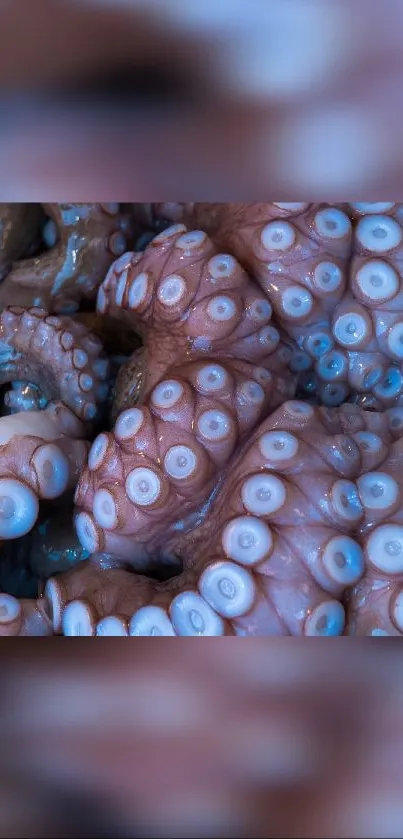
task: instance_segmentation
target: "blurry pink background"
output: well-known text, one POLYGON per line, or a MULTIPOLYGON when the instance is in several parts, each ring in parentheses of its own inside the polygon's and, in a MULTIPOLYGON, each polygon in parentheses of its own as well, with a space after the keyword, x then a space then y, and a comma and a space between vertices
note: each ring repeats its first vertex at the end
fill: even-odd
POLYGON ((403 767, 403 682, 400 651, 381 641, 368 642, 321 639, 308 648, 306 641, 257 639, 200 641, 196 652, 193 640, 169 641, 154 638, 152 643, 135 641, 130 647, 108 639, 99 644, 82 639, 63 653, 59 642, 24 640, 24 647, 10 640, 1 661, 2 685, 0 704, 1 767, 0 830, 1 837, 145 837, 356 837, 401 837, 403 830, 401 779, 403 767))
POLYGON ((2 200, 168 200, 267 200, 268 195, 284 200, 400 200, 403 181, 401 150, 403 5, 400 0, 272 0, 206 0, 202 3, 176 0, 2 0, 0 11, 0 179, 2 200))

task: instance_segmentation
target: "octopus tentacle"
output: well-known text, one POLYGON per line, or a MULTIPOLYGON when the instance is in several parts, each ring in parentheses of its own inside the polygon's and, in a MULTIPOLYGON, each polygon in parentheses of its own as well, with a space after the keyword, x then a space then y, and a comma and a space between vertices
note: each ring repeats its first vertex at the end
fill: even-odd
POLYGON ((185 353, 213 354, 261 361, 272 354, 279 344, 279 333, 271 324, 272 307, 235 259, 230 254, 220 254, 204 231, 188 231, 182 224, 169 228, 154 238, 143 253, 127 253, 112 265, 98 293, 98 310, 126 320, 147 336, 147 344, 152 354, 153 366, 169 352, 171 364, 185 353))
MULTIPOLYGON (((287 360, 282 357, 288 350, 280 338, 279 332, 271 323, 272 310, 269 303, 231 255, 218 253, 209 238, 201 231, 188 232, 183 225, 171 227, 155 237, 143 253, 128 253, 112 265, 98 295, 98 311, 124 320, 142 334, 146 341, 147 354, 137 351, 133 364, 137 380, 135 394, 138 399, 148 393, 167 369, 184 358, 220 357, 241 359, 259 366, 258 376, 265 378, 261 368, 266 368, 275 376, 275 390, 279 390, 278 403, 295 392, 294 378, 287 373, 287 360), (147 365, 147 377, 143 375, 143 388, 140 382, 141 361, 147 365)), ((122 401, 118 389, 117 400, 122 401)))
MULTIPOLYGON (((15 539, 28 533, 36 522, 39 510, 39 501, 55 499, 74 489, 87 457, 89 445, 84 439, 105 397, 106 378, 108 371, 101 353, 101 345, 80 325, 75 325, 71 319, 50 316, 42 310, 34 308, 7 307, 0 315, 0 383, 7 383, 13 380, 32 382, 38 386, 44 400, 50 400, 42 411, 22 411, 0 418, 0 540, 15 539)), ((27 407, 16 400, 14 408, 27 407)))
POLYGON ((229 460, 242 436, 256 424, 269 404, 272 392, 271 376, 261 385, 245 362, 224 362, 192 362, 167 372, 167 377, 158 383, 142 406, 126 410, 119 416, 112 433, 102 432, 93 443, 86 468, 81 476, 76 492, 77 526, 81 542, 90 552, 103 551, 131 556, 142 542, 150 545, 180 518, 183 522, 196 509, 202 507, 215 487, 219 473, 229 460))
MULTIPOLYGON (((47 616, 54 632, 69 635, 339 635, 403 635, 403 530, 402 507, 403 423, 397 440, 392 437, 398 433, 391 421, 393 413, 377 415, 346 404, 340 411, 313 407, 295 400, 284 404, 264 422, 231 466, 213 502, 208 519, 181 541, 185 572, 166 583, 159 583, 94 558, 73 570, 48 581, 43 597, 29 608, 47 616)), ((15 623, 1 631, 16 634, 15 623)))
POLYGON ((403 244, 402 213, 400 205, 391 206, 389 215, 370 214, 362 217, 356 226, 354 255, 351 266, 351 287, 355 298, 359 303, 360 311, 344 321, 355 325, 354 338, 362 333, 369 337, 372 331, 372 347, 382 354, 383 360, 381 371, 373 385, 373 393, 380 407, 386 407, 403 402, 403 378, 402 373, 403 349, 403 308, 402 263, 403 244))
POLYGON ((226 465, 243 436, 255 426, 271 404, 282 402, 285 392, 293 392, 293 382, 287 383, 281 373, 284 369, 278 353, 279 335, 270 324, 271 307, 232 256, 217 253, 209 238, 201 231, 187 232, 183 226, 174 226, 158 235, 142 254, 125 253, 111 268, 98 293, 98 310, 134 322, 147 339, 148 372, 138 390, 142 407, 129 408, 118 417, 113 433, 100 435, 91 449, 88 466, 81 477, 76 494, 78 532, 84 546, 90 551, 105 551, 127 557, 147 541, 149 545, 181 517, 182 522, 205 503, 214 489, 220 472, 226 465), (274 358, 272 375, 269 368, 272 354, 274 358))
MULTIPOLYGON (((105 598, 99 594, 99 582, 103 568, 91 564, 47 584, 47 594, 58 617, 52 621, 57 630, 73 634, 95 634, 100 621, 104 632, 135 635, 152 634, 204 635, 245 634, 337 635, 344 633, 345 615, 342 600, 344 593, 358 583, 365 571, 364 552, 356 535, 365 521, 365 503, 360 495, 358 482, 363 470, 361 450, 352 437, 344 433, 345 418, 336 412, 331 422, 328 410, 315 408, 299 401, 287 402, 264 422, 232 463, 212 503, 208 518, 183 543, 184 574, 161 584, 139 577, 136 585, 130 572, 114 568, 105 574, 105 598), (328 426, 332 421, 333 433, 329 434, 328 426), (73 623, 81 629, 72 630, 73 623)), ((351 405, 351 417, 359 412, 351 405)))
POLYGON ((219 247, 227 248, 260 284, 273 307, 278 322, 294 344, 293 356, 290 365, 292 372, 302 372, 301 381, 303 392, 320 397, 324 404, 337 405, 348 396, 349 388, 336 379, 341 377, 339 369, 327 377, 328 369, 334 371, 334 359, 321 364, 318 376, 317 363, 328 353, 335 349, 335 341, 331 331, 330 314, 335 306, 342 298, 347 285, 348 260, 351 254, 352 230, 349 218, 341 209, 293 202, 288 204, 218 204, 156 205, 155 212, 193 224, 198 224, 210 234, 219 247))
POLYGON ((403 483, 402 473, 403 463, 403 439, 401 438, 391 444, 386 458, 372 470, 362 474, 357 483, 358 489, 365 515, 361 530, 361 534, 366 562, 366 575, 350 594, 348 601, 349 633, 357 635, 403 635, 403 515, 402 511, 403 483))
MULTIPOLYGON (((54 510, 54 499, 75 489, 75 522, 79 542, 72 563, 63 554, 63 539, 54 565, 41 561, 39 598, 17 601, 36 592, 35 570, 22 576, 18 569, 0 600, 0 635, 54 634, 99 636, 182 635, 403 635, 403 322, 402 273, 403 205, 390 203, 322 205, 293 202, 264 204, 191 204, 147 205, 140 223, 156 232, 144 235, 140 253, 121 249, 117 239, 101 272, 83 294, 91 300, 99 283, 96 318, 101 332, 120 320, 125 349, 112 338, 110 348, 118 374, 112 430, 101 424, 90 448, 86 441, 107 395, 109 370, 99 340, 87 333, 85 312, 75 321, 63 314, 82 299, 71 279, 51 290, 55 314, 9 306, 0 317, 0 382, 13 382, 5 401, 10 415, 0 418, 0 539, 31 533, 43 498, 43 512, 54 510), (295 399, 296 381, 308 400, 295 399), (166 570, 155 571, 160 559, 166 570)), ((54 215, 42 233, 53 254, 61 244, 54 215)), ((58 205, 69 235, 76 235, 85 214, 71 223, 67 205, 58 205)), ((93 245, 96 252, 101 228, 99 205, 93 205, 87 219, 98 218, 93 245)), ((117 205, 106 210, 118 228, 123 223, 124 207, 117 205)), ((83 243, 79 269, 84 277, 88 252, 83 243)))
MULTIPOLYGON (((352 228, 348 217, 340 208, 324 206, 320 208, 305 204, 279 206, 275 204, 237 205, 196 205, 192 207, 192 218, 202 216, 206 228, 219 244, 228 248, 260 283, 272 304, 279 321, 292 336, 298 338, 306 334, 306 325, 317 330, 322 321, 327 322, 329 313, 342 296, 347 282, 347 261, 351 254, 352 228)), ((184 207, 185 219, 188 211, 184 207)))
POLYGON ((0 637, 33 636, 48 636, 54 634, 51 622, 44 609, 42 600, 29 599, 19 600, 8 594, 0 594, 0 637))
POLYGON ((141 590, 145 597, 150 586, 145 579, 141 580, 133 574, 123 569, 104 566, 93 558, 72 571, 49 580, 45 587, 42 606, 50 617, 54 632, 66 635, 128 635, 128 627, 133 603, 141 600, 141 590))
POLYGON ((307 356, 300 360, 305 393, 315 393, 324 404, 340 404, 352 392, 362 404, 381 409, 403 402, 402 231, 403 214, 401 205, 385 202, 358 204, 335 207, 326 206, 258 204, 254 205, 230 204, 157 205, 156 211, 175 219, 203 226, 220 246, 228 248, 263 286, 280 323, 307 356), (352 228, 349 216, 356 222, 352 228))
MULTIPOLYGON (((74 316, 75 323, 79 322, 86 325, 91 334, 98 337, 108 357, 110 373, 110 379, 113 385, 109 392, 106 408, 108 416, 112 424, 121 412, 137 403, 146 367, 146 351, 142 344, 140 337, 133 330, 133 326, 120 323, 117 330, 116 319, 96 312, 85 312, 74 316)), ((105 366, 105 361, 96 363, 105 366)))
POLYGON ((129 248, 133 234, 130 214, 123 212, 119 203, 99 204, 83 204, 46 204, 42 206, 51 219, 46 236, 50 249, 46 252, 15 264, 0 287, 0 309, 6 305, 41 306, 54 313, 67 314, 78 311, 80 301, 84 299, 93 300, 100 282, 113 260, 129 248))
POLYGON ((54 499, 60 497, 69 489, 74 489, 81 471, 86 461, 89 445, 86 441, 63 436, 60 425, 48 409, 44 411, 22 413, 0 419, 0 540, 14 539, 24 535, 32 529, 38 516, 40 499, 54 499))
POLYGON ((97 415, 97 407, 107 396, 108 362, 101 354, 101 344, 95 337, 91 336, 83 326, 74 323, 71 318, 51 316, 43 310, 33 307, 26 309, 9 305, 0 315, 0 383, 22 380, 38 385, 47 400, 60 400, 82 421, 93 421, 97 415))

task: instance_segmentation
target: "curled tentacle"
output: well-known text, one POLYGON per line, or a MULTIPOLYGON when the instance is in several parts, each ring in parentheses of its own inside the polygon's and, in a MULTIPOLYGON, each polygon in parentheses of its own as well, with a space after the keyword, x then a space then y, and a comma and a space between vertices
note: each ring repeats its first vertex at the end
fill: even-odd
POLYGON ((38 517, 40 499, 57 499, 70 489, 74 489, 87 457, 89 444, 83 440, 64 435, 54 413, 46 409, 40 412, 19 413, 12 417, 0 417, 0 540, 14 539, 23 536, 31 530, 38 517))
MULTIPOLYGON (((71 634, 190 635, 340 635, 346 631, 343 601, 348 593, 368 578, 368 528, 384 516, 400 515, 400 494, 392 493, 392 463, 397 483, 403 440, 389 443, 389 461, 382 460, 388 447, 380 435, 376 435, 374 417, 348 405, 343 411, 312 407, 300 401, 290 401, 277 410, 262 424, 231 464, 211 504, 209 515, 181 544, 184 573, 163 584, 135 578, 127 571, 110 568, 103 578, 101 565, 93 563, 47 584, 47 597, 51 599, 55 629, 71 634), (105 598, 99 597, 100 580, 105 579, 105 598), (367 500, 374 496, 378 518, 367 500), (388 472, 389 477, 381 481, 380 471, 388 472)), ((384 417, 381 424, 385 432, 389 418, 384 417)))
MULTIPOLYGON (((354 232, 352 258, 350 263, 348 288, 340 301, 335 306, 330 319, 330 332, 334 345, 333 349, 328 348, 315 363, 315 372, 323 382, 332 382, 358 395, 358 399, 365 408, 366 394, 372 398, 372 406, 381 410, 403 403, 403 376, 402 372, 403 352, 402 225, 402 211, 400 205, 385 204, 353 205, 357 223, 354 232), (380 215, 382 205, 389 214, 380 215), (363 210, 355 210, 359 205, 363 210)), ((311 335, 308 341, 317 340, 311 335)))
MULTIPOLYGON (((321 358, 335 350, 335 341, 331 329, 330 316, 335 306, 343 297, 348 281, 348 266, 352 245, 352 229, 350 221, 343 208, 293 202, 274 204, 219 204, 157 205, 154 212, 189 223, 198 224, 209 233, 219 246, 229 250, 261 285, 271 304, 278 322, 295 345, 290 362, 290 371, 300 374, 300 389, 305 395, 315 398, 328 405, 338 405, 349 396, 348 381, 341 381, 340 370, 334 370, 333 358, 329 360, 331 375, 318 374, 318 363, 326 373, 328 366, 321 358)), ((345 363, 341 373, 347 372, 345 363)))
POLYGON ((0 418, 0 540, 20 538, 30 531, 37 520, 40 499, 53 500, 74 489, 87 457, 89 445, 83 438, 90 429, 107 394, 108 361, 102 357, 100 342, 90 334, 84 326, 75 323, 69 318, 57 318, 35 308, 25 310, 19 307, 9 307, 0 314, 0 383, 22 380, 37 386, 42 410, 27 410, 23 387, 12 392, 15 398, 13 406, 19 412, 0 418))
POLYGON ((103 204, 44 204, 44 209, 50 218, 45 235, 49 250, 39 255, 15 264, 0 287, 0 309, 6 305, 41 306, 54 313, 69 314, 78 311, 81 300, 94 300, 98 286, 113 260, 129 248, 133 235, 131 215, 123 211, 118 203, 103 204))
MULTIPOLYGON (((403 245, 402 212, 400 205, 392 205, 389 210, 390 215, 371 214, 363 216, 358 222, 355 232, 355 251, 351 266, 351 289, 362 313, 350 319, 356 326, 356 333, 361 332, 369 335, 372 330, 372 346, 368 349, 376 349, 383 357, 383 364, 373 385, 373 393, 381 408, 403 403, 403 377, 402 373, 403 353, 403 306, 402 263, 403 245)), ((344 321, 350 323, 348 316, 344 321)))
POLYGON ((232 256, 218 253, 203 231, 187 232, 183 226, 175 226, 158 235, 142 254, 125 253, 111 268, 98 293, 98 308, 101 313, 123 318, 143 333, 147 350, 141 356, 147 363, 147 376, 142 376, 137 354, 135 359, 136 375, 135 398, 142 407, 129 408, 119 416, 112 434, 101 434, 92 446, 88 467, 81 477, 76 496, 78 531, 84 546, 91 551, 106 551, 126 557, 146 541, 150 544, 179 519, 183 521, 206 502, 214 489, 220 474, 245 434, 255 426, 273 402, 281 402, 288 387, 281 374, 281 362, 278 355, 279 334, 270 324, 271 307, 232 256), (273 355, 273 376, 269 369, 273 355))
POLYGON ((157 381, 161 371, 185 356, 209 355, 240 358, 260 363, 269 358, 279 345, 279 333, 271 324, 271 307, 267 300, 231 255, 218 253, 208 236, 201 231, 187 231, 184 226, 178 225, 168 229, 154 238, 143 253, 127 253, 113 264, 98 293, 98 312, 123 319, 146 337, 153 377, 157 381))
POLYGON ((307 357, 304 361, 303 389, 307 394, 312 393, 327 405, 341 404, 351 393, 358 394, 363 408, 368 404, 381 409, 403 403, 402 232, 403 213, 401 205, 385 202, 371 204, 356 204, 338 207, 297 204, 279 205, 269 204, 243 205, 229 204, 157 205, 156 210, 178 220, 200 224, 223 247, 227 247, 263 286, 280 322, 307 357), (356 221, 353 229, 348 214, 356 221))
POLYGON ((182 208, 185 219, 189 216, 211 233, 214 240, 234 254, 264 289, 280 322, 289 334, 297 340, 302 348, 315 355, 332 347, 318 331, 325 329, 334 306, 342 297, 347 284, 347 268, 352 246, 352 227, 348 217, 339 207, 295 204, 244 204, 196 205, 182 208), (315 336, 319 343, 313 348, 304 346, 307 334, 315 336))
POLYGON ((48 636, 54 634, 51 622, 44 608, 43 600, 39 599, 18 599, 8 594, 0 594, 0 637, 33 636, 48 636))
MULTIPOLYGON (((11 305, 0 314, 0 384, 22 380, 40 389, 40 397, 48 402, 59 401, 69 408, 82 422, 93 422, 97 416, 98 408, 107 397, 109 368, 108 361, 102 357, 102 346, 99 340, 90 334, 83 325, 75 323, 71 318, 50 316, 45 310, 35 308, 25 309, 11 305)), ((24 409, 24 403, 17 400, 18 393, 23 398, 22 390, 16 390, 13 409, 24 409)))
POLYGON ((212 357, 238 358, 270 371, 274 376, 278 403, 295 392, 294 378, 286 375, 287 361, 280 354, 286 350, 278 331, 271 323, 272 307, 230 254, 219 254, 203 231, 188 231, 181 225, 169 228, 154 238, 143 254, 126 254, 111 267, 98 295, 98 311, 123 319, 145 337, 146 353, 138 351, 122 373, 117 389, 117 401, 127 408, 146 395, 167 369, 183 359, 212 357), (130 397, 127 370, 132 367, 136 381, 134 392, 130 397), (147 378, 141 373, 147 366, 147 378))
POLYGON ((126 570, 107 565, 101 560, 93 558, 67 573, 48 580, 43 595, 38 601, 41 611, 46 614, 51 624, 54 634, 62 634, 68 636, 127 636, 129 624, 133 609, 151 594, 152 583, 145 578, 141 578, 126 570))
POLYGON ((262 385, 247 362, 219 360, 208 363, 196 361, 173 368, 153 389, 141 407, 130 408, 120 415, 111 433, 101 433, 93 443, 86 468, 81 476, 76 492, 77 526, 82 544, 91 552, 104 551, 130 558, 143 547, 148 549, 180 520, 183 526, 194 511, 202 508, 215 488, 219 476, 247 431, 255 426, 269 405, 272 393, 272 378, 269 373, 262 385))
POLYGON ((402 511, 403 491, 403 437, 391 443, 388 448, 386 457, 372 469, 363 473, 356 483, 364 512, 364 518, 361 528, 361 536, 366 564, 366 574, 350 594, 348 601, 349 634, 375 636, 390 635, 403 636, 403 515, 402 511))

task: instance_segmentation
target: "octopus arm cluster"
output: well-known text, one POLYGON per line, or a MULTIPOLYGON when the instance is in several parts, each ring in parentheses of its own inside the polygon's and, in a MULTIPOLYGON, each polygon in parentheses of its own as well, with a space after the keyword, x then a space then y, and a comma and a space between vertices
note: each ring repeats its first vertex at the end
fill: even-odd
POLYGON ((143 252, 126 251, 106 268, 97 289, 97 313, 125 324, 142 336, 144 348, 134 356, 127 370, 136 375, 135 404, 132 390, 121 377, 117 398, 120 410, 111 430, 91 431, 106 397, 110 372, 100 344, 77 319, 9 305, 0 316, 0 351, 4 357, 4 381, 16 380, 8 398, 15 410, 25 408, 25 382, 39 389, 42 410, 12 414, 22 433, 10 435, 10 417, 0 418, 1 450, 6 465, 0 482, 15 481, 36 500, 19 531, 12 530, 11 506, 22 522, 22 495, 1 492, 0 538, 14 538, 32 529, 38 514, 38 499, 54 498, 75 487, 75 526, 83 551, 91 557, 48 579, 39 598, 19 600, 8 594, 0 595, 0 630, 3 634, 126 635, 403 635, 403 297, 401 268, 403 209, 386 201, 375 205, 235 204, 154 205, 143 213, 159 227, 163 217, 172 223, 153 237, 143 252), (180 555, 184 571, 163 582, 146 575, 156 556, 180 555), (39 443, 31 428, 41 430, 39 443))

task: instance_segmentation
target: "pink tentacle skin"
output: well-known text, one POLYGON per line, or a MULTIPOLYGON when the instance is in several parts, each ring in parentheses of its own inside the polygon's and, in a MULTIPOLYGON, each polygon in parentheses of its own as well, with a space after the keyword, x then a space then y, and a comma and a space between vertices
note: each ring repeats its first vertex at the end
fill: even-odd
POLYGON ((336 333, 340 331, 340 338, 346 337, 346 329, 350 331, 350 340, 367 342, 369 351, 374 349, 382 353, 385 360, 382 367, 377 367, 377 378, 373 385, 373 394, 380 407, 403 404, 403 288, 402 284, 403 234, 402 222, 403 218, 401 205, 388 205, 389 215, 377 213, 363 216, 358 222, 355 232, 354 255, 351 266, 351 290, 357 304, 356 310, 340 315, 340 321, 337 314, 333 327, 336 333))
POLYGON ((20 409, 18 413, 0 418, 0 540, 20 538, 31 530, 38 516, 39 499, 52 500, 75 488, 80 473, 87 458, 89 444, 84 439, 97 415, 107 391, 108 361, 102 357, 100 344, 81 324, 76 324, 69 318, 56 318, 37 308, 8 307, 0 315, 0 385, 14 380, 33 382, 38 388, 46 408, 40 411, 25 411, 26 405, 23 401, 13 406, 20 409))
POLYGON ((403 402, 403 354, 402 227, 403 213, 400 205, 388 202, 333 206, 296 204, 221 204, 157 205, 154 211, 173 219, 199 224, 210 233, 220 246, 228 248, 260 283, 267 294, 279 322, 300 347, 292 361, 291 369, 303 371, 302 380, 307 393, 311 391, 325 404, 336 405, 346 400, 352 391, 364 407, 386 408, 403 402))
POLYGON ((0 539, 13 539, 24 535, 31 530, 38 516, 40 499, 57 499, 69 489, 74 489, 87 456, 88 444, 84 441, 62 436, 57 425, 49 419, 45 412, 18 414, 11 420, 2 418, 0 422, 0 445, 1 449, 0 484, 1 503, 0 508, 0 539))
POLYGON ((390 446, 388 456, 372 471, 366 472, 356 481, 365 516, 360 529, 367 569, 365 576, 350 594, 348 606, 349 628, 350 634, 376 636, 403 636, 403 479, 402 475, 403 463, 403 439, 398 439, 390 446))
POLYGON ((44 604, 42 600, 19 599, 7 594, 0 594, 0 637, 28 637, 49 636, 54 634, 52 624, 44 608, 44 604))
POLYGON ((106 398, 109 367, 107 359, 102 357, 100 341, 89 333, 84 325, 75 323, 71 318, 51 316, 43 310, 35 307, 27 308, 9 306, 0 315, 0 383, 22 380, 38 385, 47 401, 60 401, 66 406, 83 422, 92 422, 97 416, 98 405, 106 398))
MULTIPOLYGON (((55 290, 53 315, 35 307, 8 306, 0 315, 0 384, 12 384, 3 401, 8 415, 0 418, 0 540, 22 536, 12 580, 8 571, 11 548, 3 553, 0 602, 0 635, 133 636, 151 635, 190 636, 276 635, 281 636, 403 636, 403 376, 402 205, 380 202, 372 204, 152 204, 132 209, 132 215, 157 233, 142 252, 126 251, 97 274, 97 313, 82 311, 74 321, 62 312, 74 284, 55 290), (76 540, 53 514, 56 499, 75 488, 76 540), (116 376, 111 428, 105 409, 111 370, 101 344, 86 328, 92 318, 99 336, 108 333, 108 351, 116 376), (32 527, 36 524, 38 555, 24 565, 23 550, 35 551, 32 527), (53 528, 47 535, 39 527, 50 514, 53 528), (296 399, 296 383, 308 399, 296 399)), ((118 225, 123 210, 110 208, 110 217, 118 225)), ((88 236, 96 253, 99 228, 88 236)))
POLYGON ((191 211, 193 217, 202 220, 205 229, 211 230, 216 241, 230 250, 259 282, 271 302, 278 321, 313 359, 331 348, 333 344, 331 336, 326 337, 317 330, 326 329, 330 314, 337 302, 341 300, 347 283, 347 268, 352 246, 352 226, 347 214, 338 207, 301 204, 214 205, 193 205, 191 211), (306 349, 305 342, 308 330, 312 340, 306 349))
POLYGON ((43 596, 30 602, 31 610, 36 609, 42 612, 50 623, 54 634, 89 636, 128 636, 130 620, 134 609, 153 597, 153 582, 137 576, 124 569, 108 564, 101 558, 95 557, 65 574, 61 574, 46 583, 43 596))
MULTIPOLYGON (((368 496, 384 499, 385 515, 395 514, 400 499, 389 499, 392 466, 396 473, 401 465, 394 466, 397 452, 403 451, 403 440, 391 443, 389 455, 382 467, 388 475, 381 487, 379 460, 388 446, 371 430, 373 419, 351 405, 343 411, 315 408, 301 401, 287 401, 264 422, 232 463, 212 504, 208 518, 190 534, 182 536, 181 551, 185 569, 183 574, 165 583, 157 583, 96 558, 46 583, 43 608, 50 617, 55 632, 70 635, 339 635, 345 632, 344 600, 346 592, 358 584, 370 567, 366 532, 374 519, 374 511, 369 507, 368 496), (376 470, 364 471, 376 463, 376 470)), ((384 417, 383 427, 386 432, 389 418, 384 417)))
POLYGON ((293 381, 286 382, 283 375, 285 366, 279 355, 279 334, 270 323, 272 308, 231 255, 218 253, 205 233, 175 226, 156 237, 143 254, 126 254, 113 265, 99 291, 98 310, 135 324, 147 339, 147 374, 137 391, 142 407, 128 408, 118 417, 113 432, 101 434, 95 441, 76 492, 77 528, 84 547, 91 552, 102 551, 129 559, 153 547, 180 518, 184 527, 189 516, 204 505, 215 487, 219 475, 246 434, 256 426, 271 405, 281 403, 286 395, 294 392, 293 381))
POLYGON ((133 330, 133 326, 120 322, 117 329, 116 319, 97 312, 86 312, 74 316, 74 320, 85 324, 90 332, 100 339, 110 363, 110 378, 113 385, 110 390, 107 408, 107 413, 113 424, 121 412, 137 403, 146 369, 147 360, 145 356, 146 351, 142 344, 140 337, 133 330))
POLYGON ((78 311, 81 300, 94 300, 100 282, 114 259, 126 251, 130 244, 133 233, 131 216, 122 210, 118 203, 103 204, 44 204, 44 209, 50 218, 46 234, 49 250, 39 255, 15 264, 0 287, 0 309, 7 305, 40 306, 53 313, 68 314, 78 311))
POLYGON ((170 228, 154 238, 143 254, 127 253, 113 264, 98 293, 98 310, 124 319, 142 333, 147 332, 147 344, 153 363, 149 364, 155 381, 159 376, 155 370, 157 359, 165 369, 183 355, 202 356, 210 355, 239 358, 262 363, 272 354, 279 344, 279 333, 270 325, 272 310, 266 298, 247 275, 232 255, 219 253, 207 235, 201 229, 188 232, 182 224, 170 228), (170 357, 170 363, 165 360, 167 353, 170 357))

